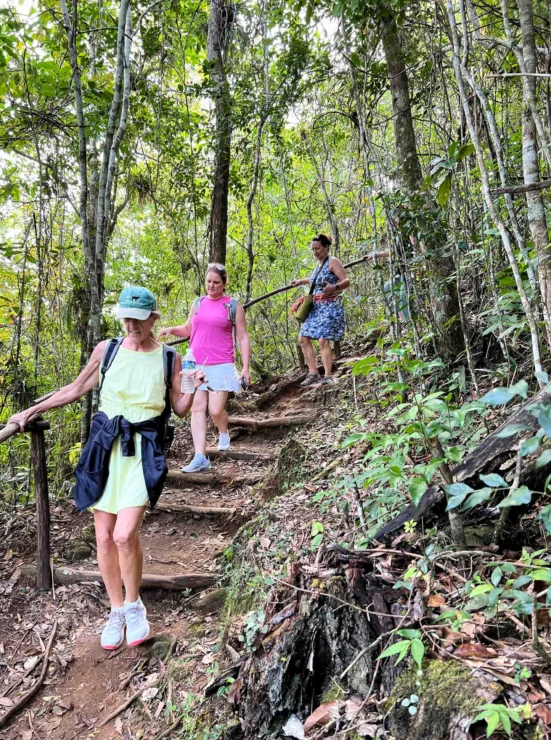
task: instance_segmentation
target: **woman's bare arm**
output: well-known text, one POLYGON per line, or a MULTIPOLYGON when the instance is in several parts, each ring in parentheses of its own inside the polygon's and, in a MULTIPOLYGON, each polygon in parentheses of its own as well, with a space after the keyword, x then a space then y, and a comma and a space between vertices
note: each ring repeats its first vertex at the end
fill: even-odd
POLYGON ((324 287, 323 291, 326 296, 331 296, 336 294, 341 291, 342 291, 349 287, 350 283, 342 264, 337 258, 332 257, 329 264, 329 268, 334 275, 338 278, 337 284, 328 284, 324 287))
POLYGON ((183 338, 189 338, 191 334, 193 313, 194 314, 193 306, 191 307, 187 321, 182 325, 177 326, 169 327, 160 331, 158 335, 159 341, 163 338, 172 335, 183 338))
POLYGON ((365 260, 371 260, 375 261, 378 259, 388 259, 390 254, 388 250, 384 251, 373 252, 365 254, 363 258, 365 260))
POLYGON ((103 341, 96 346, 88 363, 75 380, 71 383, 63 387, 48 398, 33 406, 12 416, 8 422, 19 424, 21 431, 35 418, 49 410, 67 405, 77 400, 94 388, 98 381, 99 372, 107 341, 103 341))

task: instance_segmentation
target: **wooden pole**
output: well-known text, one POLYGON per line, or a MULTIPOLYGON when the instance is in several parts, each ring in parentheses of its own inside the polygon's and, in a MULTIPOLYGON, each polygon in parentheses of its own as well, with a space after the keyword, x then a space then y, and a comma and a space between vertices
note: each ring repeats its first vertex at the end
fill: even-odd
POLYGON ((37 547, 36 561, 37 565, 36 574, 36 585, 39 590, 50 590, 52 583, 50 560, 50 511, 46 459, 44 423, 38 426, 30 425, 31 440, 30 451, 33 471, 36 512, 37 547))

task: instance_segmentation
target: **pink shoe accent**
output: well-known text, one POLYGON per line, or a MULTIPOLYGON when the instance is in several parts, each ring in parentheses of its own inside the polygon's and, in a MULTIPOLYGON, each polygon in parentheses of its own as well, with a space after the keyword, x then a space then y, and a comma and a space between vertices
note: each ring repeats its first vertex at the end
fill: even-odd
POLYGON ((128 643, 128 647, 133 647, 141 644, 145 642, 150 639, 151 633, 151 629, 149 629, 147 634, 144 638, 131 642, 128 643))

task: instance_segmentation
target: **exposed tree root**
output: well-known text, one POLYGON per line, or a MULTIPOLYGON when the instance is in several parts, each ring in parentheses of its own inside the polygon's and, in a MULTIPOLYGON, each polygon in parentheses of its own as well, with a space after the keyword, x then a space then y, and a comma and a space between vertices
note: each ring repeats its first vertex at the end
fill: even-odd
POLYGON ((57 619, 53 625, 49 639, 44 652, 42 669, 39 677, 35 685, 16 703, 0 718, 0 728, 6 726, 17 713, 37 694, 43 683, 47 673, 49 662, 49 657, 57 629, 57 619))

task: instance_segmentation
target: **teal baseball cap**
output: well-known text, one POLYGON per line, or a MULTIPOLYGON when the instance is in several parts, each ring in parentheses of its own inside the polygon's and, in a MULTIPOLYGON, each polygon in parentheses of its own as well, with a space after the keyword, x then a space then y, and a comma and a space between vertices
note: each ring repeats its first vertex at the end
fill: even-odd
POLYGON ((146 320, 151 315, 152 311, 156 311, 156 299, 152 292, 146 288, 141 286, 131 286, 123 289, 120 295, 116 317, 120 319, 127 318, 132 318, 140 320, 146 320))

